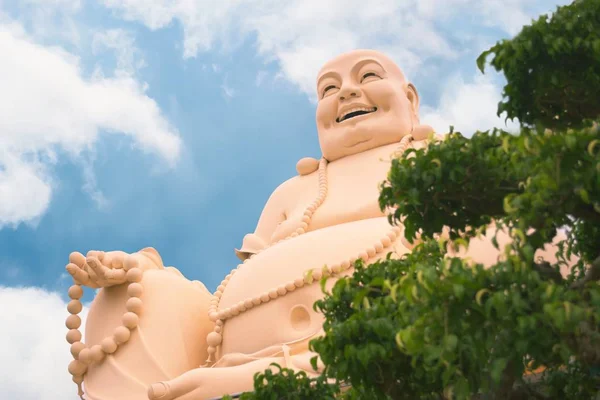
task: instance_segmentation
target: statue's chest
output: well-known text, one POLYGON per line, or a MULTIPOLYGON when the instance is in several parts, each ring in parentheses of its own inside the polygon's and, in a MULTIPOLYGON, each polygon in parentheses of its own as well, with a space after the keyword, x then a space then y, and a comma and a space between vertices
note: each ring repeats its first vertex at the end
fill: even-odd
MULTIPOLYGON (((391 165, 389 161, 384 161, 375 157, 371 157, 351 163, 347 162, 331 163, 327 170, 327 194, 323 203, 314 213, 308 230, 314 230, 342 223, 382 216, 378 203, 381 183, 385 181, 391 165)), ((319 193, 318 175, 305 184, 304 189, 298 197, 288 213, 288 220, 293 221, 301 219, 306 208, 312 203, 319 193)))

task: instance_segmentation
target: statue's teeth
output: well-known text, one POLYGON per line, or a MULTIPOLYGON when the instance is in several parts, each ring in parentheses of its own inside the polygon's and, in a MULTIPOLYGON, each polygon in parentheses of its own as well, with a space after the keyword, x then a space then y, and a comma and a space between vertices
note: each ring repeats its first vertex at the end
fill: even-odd
POLYGON ((339 120, 343 120, 347 115, 357 111, 362 111, 371 112, 375 111, 375 108, 368 108, 360 107, 362 108, 357 108, 351 109, 345 112, 339 119, 339 120))

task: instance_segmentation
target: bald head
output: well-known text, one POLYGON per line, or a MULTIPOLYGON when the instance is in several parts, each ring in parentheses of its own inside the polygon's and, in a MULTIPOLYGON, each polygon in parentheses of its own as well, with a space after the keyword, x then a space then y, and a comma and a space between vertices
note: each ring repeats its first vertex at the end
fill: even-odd
POLYGON ((403 136, 411 132, 415 124, 418 124, 418 95, 413 85, 409 84, 400 68, 387 56, 375 50, 355 50, 340 55, 327 62, 320 70, 317 79, 317 90, 319 101, 317 108, 316 119, 321 148, 325 157, 330 161, 377 147, 399 141, 403 136))

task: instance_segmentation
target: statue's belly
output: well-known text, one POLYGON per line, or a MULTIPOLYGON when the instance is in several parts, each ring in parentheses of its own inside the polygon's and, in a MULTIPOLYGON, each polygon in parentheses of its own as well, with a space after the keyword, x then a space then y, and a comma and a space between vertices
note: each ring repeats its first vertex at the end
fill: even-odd
MULTIPOLYGON (((231 278, 218 305, 220 310, 230 307, 244 300, 253 298, 302 277, 305 271, 311 269, 320 269, 325 265, 330 266, 358 256, 362 252, 380 242, 392 228, 385 217, 381 217, 352 222, 312 231, 280 243, 262 252, 243 265, 231 278)), ((318 332, 323 322, 323 316, 312 309, 314 301, 324 297, 318 282, 294 290, 269 302, 261 304, 227 320, 224 325, 221 355, 232 353, 253 353, 271 346, 296 341, 318 332)), ((389 252, 403 254, 409 251, 398 238, 391 246, 373 258, 369 262, 385 257, 389 252)), ((329 279, 328 288, 333 285, 335 279, 329 279)))

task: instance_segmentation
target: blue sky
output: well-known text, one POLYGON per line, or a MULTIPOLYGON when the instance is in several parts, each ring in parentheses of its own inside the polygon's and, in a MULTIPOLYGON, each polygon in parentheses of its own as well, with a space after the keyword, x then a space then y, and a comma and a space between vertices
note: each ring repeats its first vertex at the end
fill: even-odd
POLYGON ((503 78, 492 73, 482 76, 475 68, 475 57, 498 40, 513 36, 525 22, 568 1, 542 0, 381 0, 374 1, 310 0, 177 1, 163 0, 0 0, 0 287, 0 339, 16 344, 8 357, 17 368, 0 367, 0 392, 21 399, 74 399, 76 392, 65 369, 69 360, 68 344, 64 341, 65 293, 71 282, 64 269, 70 251, 119 250, 133 252, 150 245, 158 249, 167 265, 177 266, 188 278, 202 280, 211 291, 237 261, 233 249, 240 246, 244 235, 253 231, 265 201, 277 186, 295 174, 295 162, 304 156, 320 157, 314 119, 315 105, 313 86, 318 68, 332 56, 357 48, 375 48, 390 54, 415 84, 421 96, 421 120, 442 132, 450 123, 466 134, 504 124, 495 115, 503 78), (50 375, 43 369, 55 365, 50 375))

